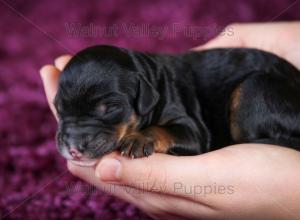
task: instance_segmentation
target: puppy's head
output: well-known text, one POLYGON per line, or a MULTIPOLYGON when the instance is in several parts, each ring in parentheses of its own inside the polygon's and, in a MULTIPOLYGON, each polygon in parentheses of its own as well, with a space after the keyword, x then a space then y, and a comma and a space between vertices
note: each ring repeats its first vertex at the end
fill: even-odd
POLYGON ((68 159, 86 165, 90 165, 94 163, 96 158, 117 149, 119 141, 126 135, 138 129, 140 116, 144 116, 152 111, 158 100, 159 95, 141 71, 136 68, 132 58, 126 50, 108 46, 97 46, 83 50, 73 57, 62 72, 59 83, 58 90, 55 100, 55 105, 59 119, 59 124, 57 134, 57 145, 61 154, 68 159))

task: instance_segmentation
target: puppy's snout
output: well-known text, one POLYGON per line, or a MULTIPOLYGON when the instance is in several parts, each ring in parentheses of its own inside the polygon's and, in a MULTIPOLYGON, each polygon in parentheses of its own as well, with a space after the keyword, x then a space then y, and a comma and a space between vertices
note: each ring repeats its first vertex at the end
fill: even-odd
POLYGON ((111 151, 115 148, 114 133, 106 129, 101 128, 93 126, 73 126, 62 124, 57 134, 57 141, 59 150, 63 156, 69 159, 80 161, 89 158, 95 158, 106 153, 111 151))
POLYGON ((84 156, 83 155, 82 153, 78 151, 76 147, 70 147, 69 152, 71 156, 75 159, 80 159, 84 156))

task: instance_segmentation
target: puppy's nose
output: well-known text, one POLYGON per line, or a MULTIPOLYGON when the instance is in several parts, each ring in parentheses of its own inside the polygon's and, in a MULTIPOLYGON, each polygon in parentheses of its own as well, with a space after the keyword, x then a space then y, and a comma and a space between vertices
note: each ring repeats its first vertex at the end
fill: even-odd
POLYGON ((74 159, 80 159, 83 155, 83 154, 79 152, 76 148, 77 147, 70 147, 69 152, 74 159))

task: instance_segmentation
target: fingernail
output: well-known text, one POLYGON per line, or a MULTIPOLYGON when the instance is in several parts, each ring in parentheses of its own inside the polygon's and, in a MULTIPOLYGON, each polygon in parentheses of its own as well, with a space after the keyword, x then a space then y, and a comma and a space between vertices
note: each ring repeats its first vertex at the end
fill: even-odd
POLYGON ((51 73, 54 67, 53 65, 48 64, 46 65, 45 65, 42 67, 41 68, 39 71, 42 78, 43 79, 46 75, 50 75, 48 74, 50 71, 51 73))
POLYGON ((42 78, 43 78, 44 74, 46 69, 50 67, 47 67, 50 65, 44 65, 44 66, 40 68, 39 72, 42 78))
POLYGON ((97 177, 103 181, 108 181, 106 182, 113 181, 118 181, 120 180, 121 172, 121 164, 119 160, 112 158, 106 158, 108 159, 103 159, 97 167, 96 170, 96 177, 97 177))

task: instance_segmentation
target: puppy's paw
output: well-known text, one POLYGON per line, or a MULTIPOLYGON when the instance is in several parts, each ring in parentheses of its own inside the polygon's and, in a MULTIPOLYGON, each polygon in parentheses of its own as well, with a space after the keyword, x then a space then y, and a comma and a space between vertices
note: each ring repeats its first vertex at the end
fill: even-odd
POLYGON ((138 158, 147 156, 151 155, 154 151, 154 141, 152 138, 144 136, 143 134, 138 133, 134 133, 123 138, 120 143, 120 149, 121 155, 124 155, 133 158, 138 158))

